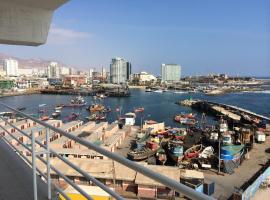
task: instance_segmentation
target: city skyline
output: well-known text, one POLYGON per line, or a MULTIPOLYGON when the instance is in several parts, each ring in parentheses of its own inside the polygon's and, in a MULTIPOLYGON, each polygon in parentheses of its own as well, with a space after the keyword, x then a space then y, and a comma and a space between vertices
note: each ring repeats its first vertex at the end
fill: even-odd
POLYGON ((224 3, 209 1, 197 3, 174 1, 167 2, 155 1, 154 5, 152 1, 132 2, 119 1, 115 2, 95 1, 88 2, 72 1, 60 8, 53 19, 48 39, 48 44, 38 47, 25 47, 1 45, 0 52, 23 58, 40 58, 52 61, 56 60, 81 69, 98 68, 104 67, 109 68, 111 58, 117 56, 125 58, 132 63, 134 72, 146 71, 159 76, 161 63, 177 63, 183 67, 183 76, 213 73, 224 73, 236 75, 270 76, 269 42, 270 38, 268 25, 269 21, 269 9, 270 3, 266 1, 254 2, 249 1, 229 2, 224 3), (125 12, 116 12, 118 8, 125 12), (77 9, 81 12, 70 12, 77 9))

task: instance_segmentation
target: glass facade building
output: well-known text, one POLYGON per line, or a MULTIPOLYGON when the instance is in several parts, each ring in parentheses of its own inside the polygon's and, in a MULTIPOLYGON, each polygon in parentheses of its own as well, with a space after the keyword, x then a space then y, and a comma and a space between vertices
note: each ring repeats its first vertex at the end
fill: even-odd
POLYGON ((180 81, 181 77, 181 66, 176 64, 162 64, 161 67, 161 71, 162 81, 165 82, 175 82, 180 81))
POLYGON ((116 57, 117 58, 112 58, 112 61, 110 67, 110 82, 114 84, 118 84, 125 83, 129 80, 131 72, 131 63, 126 61, 126 60, 122 58, 116 57))

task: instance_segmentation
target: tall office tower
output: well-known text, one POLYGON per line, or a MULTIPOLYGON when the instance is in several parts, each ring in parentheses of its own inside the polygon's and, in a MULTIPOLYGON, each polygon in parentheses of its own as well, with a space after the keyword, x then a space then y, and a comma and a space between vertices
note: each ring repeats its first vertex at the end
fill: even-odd
POLYGON ((106 69, 103 67, 102 66, 101 73, 102 78, 106 78, 107 76, 106 69))
POLYGON ((5 59, 3 64, 3 68, 6 73, 7 76, 17 76, 19 75, 18 68, 18 61, 13 59, 5 59))
POLYGON ((161 71, 162 81, 165 82, 175 82, 180 81, 181 77, 181 66, 176 64, 162 64, 161 67, 161 71))
POLYGON ((111 83, 117 84, 126 83, 130 77, 131 71, 131 63, 126 61, 125 59, 118 57, 114 57, 116 58, 112 58, 112 61, 110 67, 110 79, 111 83))
POLYGON ((88 72, 88 76, 91 77, 93 76, 93 72, 96 71, 92 68, 90 68, 88 72))
POLYGON ((52 62, 48 65, 47 70, 47 74, 48 78, 60 78, 61 70, 61 69, 57 62, 52 62))

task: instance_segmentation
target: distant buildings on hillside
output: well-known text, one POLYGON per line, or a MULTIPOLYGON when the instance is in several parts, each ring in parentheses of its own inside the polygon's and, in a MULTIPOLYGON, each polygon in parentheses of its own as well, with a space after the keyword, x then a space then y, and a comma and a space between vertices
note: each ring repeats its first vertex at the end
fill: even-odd
POLYGON ((98 70, 92 68, 86 71, 80 71, 70 67, 63 66, 57 62, 50 62, 47 67, 43 68, 39 68, 29 67, 20 68, 20 64, 17 60, 9 58, 10 59, 5 59, 3 63, 0 63, 3 67, 0 67, 0 76, 13 79, 18 79, 19 80, 23 78, 45 78, 51 83, 63 84, 66 86, 78 86, 86 84, 94 84, 105 83, 120 84, 141 85, 149 85, 176 82, 180 81, 181 77, 181 66, 176 64, 161 64, 161 77, 157 77, 154 75, 143 71, 139 73, 132 73, 132 67, 130 62, 123 58, 119 57, 115 57, 111 59, 109 71, 104 67, 98 70))

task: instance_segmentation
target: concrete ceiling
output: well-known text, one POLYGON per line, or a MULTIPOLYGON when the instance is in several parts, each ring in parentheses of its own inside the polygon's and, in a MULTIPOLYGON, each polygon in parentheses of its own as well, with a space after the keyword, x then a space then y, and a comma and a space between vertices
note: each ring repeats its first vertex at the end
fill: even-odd
POLYGON ((22 45, 26 45, 37 46, 46 43, 47 38, 49 29, 51 22, 52 16, 55 10, 66 2, 68 0, 0 0, 0 43, 5 44, 22 45))

